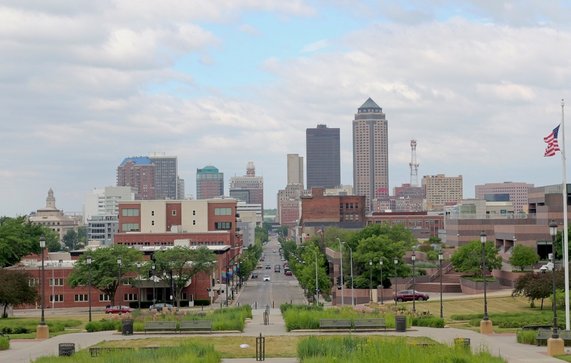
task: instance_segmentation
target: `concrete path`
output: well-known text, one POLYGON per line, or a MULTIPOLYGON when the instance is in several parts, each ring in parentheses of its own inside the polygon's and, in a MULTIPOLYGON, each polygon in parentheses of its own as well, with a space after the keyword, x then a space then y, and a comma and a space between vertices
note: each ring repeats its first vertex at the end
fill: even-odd
MULTIPOLYGON (((455 338, 468 338, 473 351, 487 350, 494 355, 502 357, 511 363, 558 363, 562 361, 551 357, 546 354, 546 347, 539 347, 531 345, 518 344, 514 334, 499 334, 487 336, 468 330, 452 328, 438 329, 434 328, 415 327, 405 333, 398 333, 393 331, 383 332, 352 333, 357 336, 384 335, 407 336, 416 337, 423 336, 428 337, 445 344, 452 345, 455 338)), ((11 340, 11 348, 6 351, 0 351, 0 362, 19 363, 29 363, 41 356, 52 355, 58 355, 59 343, 74 343, 77 350, 84 349, 102 341, 135 339, 160 337, 165 335, 153 334, 124 336, 115 331, 65 334, 42 341, 34 340, 11 340)), ((257 336, 261 333, 265 336, 336 334, 331 332, 323 333, 314 330, 287 332, 279 309, 270 309, 269 325, 264 324, 263 315, 264 309, 253 310, 253 319, 248 321, 244 332, 224 333, 211 334, 215 336, 235 335, 252 336, 257 336)), ((272 363, 298 363, 297 358, 266 358, 265 362, 272 363)), ((223 363, 240 363, 253 362, 254 358, 247 359, 224 359, 223 363)), ((566 353, 571 354, 571 349, 566 348, 566 353)))

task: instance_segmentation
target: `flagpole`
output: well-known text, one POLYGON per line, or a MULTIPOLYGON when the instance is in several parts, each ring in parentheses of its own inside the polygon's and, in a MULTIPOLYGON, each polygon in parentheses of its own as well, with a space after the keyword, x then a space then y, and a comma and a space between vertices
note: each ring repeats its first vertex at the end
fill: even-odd
POLYGON ((563 182, 562 186, 563 210, 563 262, 565 281, 565 308, 566 330, 570 330, 570 317, 569 294, 569 258, 568 235, 568 217, 567 196, 566 165, 565 142, 564 112, 564 98, 561 101, 561 122, 562 144, 561 152, 563 164, 563 182))

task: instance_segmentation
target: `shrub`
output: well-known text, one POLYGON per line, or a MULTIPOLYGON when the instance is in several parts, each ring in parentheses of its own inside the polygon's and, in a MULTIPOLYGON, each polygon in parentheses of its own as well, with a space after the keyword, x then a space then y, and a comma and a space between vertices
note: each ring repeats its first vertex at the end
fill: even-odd
POLYGON ((444 326, 444 319, 432 316, 422 316, 420 317, 413 317, 412 320, 412 325, 415 326, 431 327, 436 328, 443 328, 444 326))
POLYGON ((537 334, 537 331, 533 330, 518 330, 516 334, 516 339, 518 343, 525 344, 535 345, 536 343, 535 339, 537 334))
POLYGON ((119 330, 121 327, 121 322, 118 320, 113 320, 101 319, 103 320, 89 322, 85 327, 86 331, 91 332, 104 331, 115 330, 119 330))
POLYGON ((206 299, 202 300, 196 299, 198 300, 194 300, 194 306, 209 306, 210 304, 210 300, 206 299))
POLYGON ((7 350, 10 348, 10 344, 9 339, 8 337, 0 336, 0 350, 7 350))

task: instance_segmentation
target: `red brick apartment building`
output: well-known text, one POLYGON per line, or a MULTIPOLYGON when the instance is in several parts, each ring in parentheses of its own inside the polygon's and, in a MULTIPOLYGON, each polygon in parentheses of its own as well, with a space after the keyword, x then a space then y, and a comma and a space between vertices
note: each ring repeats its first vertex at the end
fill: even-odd
MULTIPOLYGON (((238 282, 236 275, 242 244, 241 234, 237 228, 236 199, 210 199, 208 200, 186 200, 178 201, 156 200, 129 201, 119 205, 119 231, 115 236, 114 243, 126 245, 141 251, 145 260, 150 260, 155 251, 178 245, 194 248, 206 245, 216 256, 216 266, 212 274, 198 274, 183 292, 182 305, 192 304, 195 299, 214 301, 219 295, 231 293, 238 282)), ((88 307, 88 286, 70 288, 68 280, 76 259, 87 251, 83 250, 65 254, 60 253, 50 254, 46 253, 44 265, 45 277, 44 285, 45 307, 51 308, 88 307)), ((140 303, 147 306, 153 301, 169 302, 171 294, 170 284, 168 280, 154 281, 146 276, 134 279, 141 282, 119 286, 115 304, 136 306, 140 303)), ((31 274, 31 284, 40 286, 41 255, 30 255, 11 268, 23 268, 31 274)), ((105 306, 110 304, 109 296, 105 296, 96 289, 91 289, 92 307, 105 306)))

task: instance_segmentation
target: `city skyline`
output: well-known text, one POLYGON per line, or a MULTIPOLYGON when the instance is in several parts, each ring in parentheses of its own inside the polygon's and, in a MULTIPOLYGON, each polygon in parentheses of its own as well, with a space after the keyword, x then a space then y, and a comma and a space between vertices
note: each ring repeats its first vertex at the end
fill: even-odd
POLYGON ((69 212, 81 211, 85 195, 95 188, 115 185, 116 167, 125 156, 161 154, 177 156, 179 177, 185 180, 187 197, 195 191, 196 169, 213 164, 228 178, 242 175, 245 163, 254 161, 258 175, 264 177, 264 197, 267 209, 275 207, 276 194, 286 183, 286 154, 305 156, 305 130, 321 123, 340 130, 341 184, 353 184, 351 123, 356 109, 370 96, 388 115, 389 190, 409 181, 410 139, 417 140, 418 175, 463 175, 465 197, 474 197, 474 185, 511 181, 545 186, 562 182, 560 156, 544 158, 544 138, 561 120, 560 99, 569 97, 571 45, 571 27, 565 16, 571 8, 568 2, 450 1, 382 1, 336 2, 257 0, 201 3, 166 0, 159 6, 149 0, 96 2, 79 0, 72 3, 12 1, 0 7, 0 106, 4 112, 0 126, 0 216, 25 215, 43 205, 46 190, 52 188, 58 199, 58 208, 69 212))

